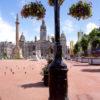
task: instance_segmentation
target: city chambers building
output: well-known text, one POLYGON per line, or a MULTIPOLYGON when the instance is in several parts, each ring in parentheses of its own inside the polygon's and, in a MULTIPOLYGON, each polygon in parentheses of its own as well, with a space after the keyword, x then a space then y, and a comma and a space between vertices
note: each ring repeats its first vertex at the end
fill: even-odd
MULTIPOLYGON (((50 52, 53 53, 51 55, 53 55, 54 47, 54 43, 49 36, 47 40, 47 28, 44 20, 43 19, 40 27, 40 38, 38 41, 36 35, 34 41, 27 41, 25 38, 24 33, 22 33, 19 37, 19 23, 20 25, 18 16, 17 14, 16 21, 16 45, 11 42, 0 42, 0 58, 4 58, 5 57, 9 59, 15 59, 17 58, 13 55, 15 55, 17 50, 17 54, 18 52, 20 56, 19 57, 28 59, 29 58, 34 58, 34 54, 35 55, 39 58, 41 59, 42 58, 47 58, 50 54, 50 52), (50 50, 51 48, 52 50, 52 52, 50 50)), ((66 40, 65 34, 63 32, 61 35, 61 39, 62 51, 63 51, 62 53, 63 57, 65 57, 67 49, 66 40)))

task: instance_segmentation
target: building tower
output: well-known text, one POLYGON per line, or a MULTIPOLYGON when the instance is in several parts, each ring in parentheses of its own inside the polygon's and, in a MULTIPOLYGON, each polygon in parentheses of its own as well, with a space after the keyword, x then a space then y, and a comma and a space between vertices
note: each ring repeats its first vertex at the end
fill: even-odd
POLYGON ((45 22, 46 21, 42 20, 42 24, 40 28, 40 39, 41 41, 45 41, 46 40, 46 36, 47 32, 45 22))
POLYGON ((74 54, 73 49, 74 51, 74 41, 70 41, 70 56, 73 56, 74 54))
POLYGON ((24 37, 23 32, 20 37, 19 42, 20 49, 22 49, 22 54, 24 58, 25 56, 25 35, 24 37))
POLYGON ((37 42, 37 37, 35 35, 35 42, 37 42))
POLYGON ((78 37, 78 41, 80 41, 83 35, 83 32, 81 31, 77 33, 78 37))
POLYGON ((64 33, 62 32, 61 36, 61 40, 59 41, 61 41, 62 49, 62 57, 65 58, 66 58, 67 52, 67 48, 66 41, 66 37, 64 33))

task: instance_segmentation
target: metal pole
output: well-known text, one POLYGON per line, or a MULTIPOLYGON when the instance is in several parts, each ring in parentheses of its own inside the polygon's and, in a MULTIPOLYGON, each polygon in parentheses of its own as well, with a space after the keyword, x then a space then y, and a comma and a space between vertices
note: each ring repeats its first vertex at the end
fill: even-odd
POLYGON ((68 90, 67 75, 67 66, 63 63, 62 58, 62 47, 60 43, 60 5, 58 4, 58 0, 54 0, 54 8, 55 24, 55 39, 54 54, 54 58, 53 62, 49 65, 49 100, 68 100, 67 92, 68 90))
POLYGON ((54 0, 54 11, 55 23, 55 42, 59 42, 60 44, 60 7, 58 3, 58 0, 54 0))

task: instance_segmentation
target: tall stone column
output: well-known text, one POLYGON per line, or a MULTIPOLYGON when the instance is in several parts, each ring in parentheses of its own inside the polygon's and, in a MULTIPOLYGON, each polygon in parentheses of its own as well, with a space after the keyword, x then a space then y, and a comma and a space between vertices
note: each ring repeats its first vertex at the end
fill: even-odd
POLYGON ((17 15, 16 20, 15 24, 16 22, 16 46, 19 47, 19 22, 18 13, 17 15))
POLYGON ((14 59, 18 59, 23 58, 22 54, 22 50, 20 49, 19 42, 19 22, 18 13, 16 17, 16 23, 15 21, 16 27, 16 45, 14 49, 13 50, 13 57, 14 59))

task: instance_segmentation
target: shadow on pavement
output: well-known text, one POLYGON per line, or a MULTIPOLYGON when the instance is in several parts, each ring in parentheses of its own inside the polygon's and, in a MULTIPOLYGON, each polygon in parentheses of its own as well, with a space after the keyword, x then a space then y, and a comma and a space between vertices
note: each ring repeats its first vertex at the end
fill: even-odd
POLYGON ((83 69, 80 71, 87 72, 92 72, 90 73, 99 72, 100 74, 100 69, 83 69))
POLYGON ((30 88, 38 88, 43 87, 41 88, 46 88, 43 83, 44 82, 39 82, 35 83, 30 83, 21 85, 21 87, 25 89, 30 88))

